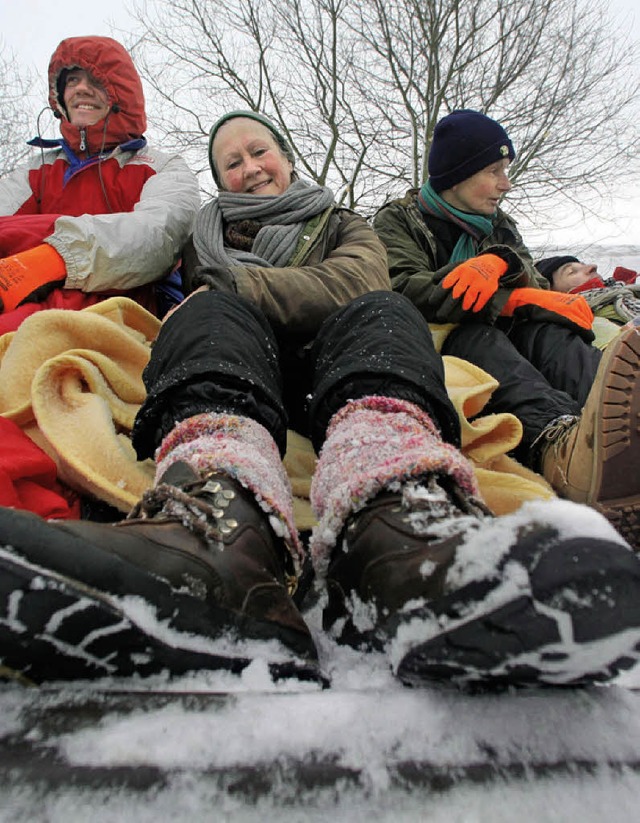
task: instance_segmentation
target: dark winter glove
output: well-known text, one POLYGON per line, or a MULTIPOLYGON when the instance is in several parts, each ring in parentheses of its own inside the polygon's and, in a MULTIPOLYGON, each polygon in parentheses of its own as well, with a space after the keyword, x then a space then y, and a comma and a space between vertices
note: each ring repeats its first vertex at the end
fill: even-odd
POLYGON ((230 293, 237 293, 237 288, 234 276, 232 272, 228 267, 216 264, 206 266, 200 266, 196 267, 194 274, 189 285, 190 291, 194 291, 202 286, 206 286, 210 291, 220 291, 230 293))
POLYGON ((442 281, 442 286, 446 289, 452 288, 452 295, 454 299, 462 298, 462 308, 466 311, 480 312, 497 290, 500 278, 508 269, 508 265, 502 258, 492 254, 485 254, 469 259, 455 267, 442 281))

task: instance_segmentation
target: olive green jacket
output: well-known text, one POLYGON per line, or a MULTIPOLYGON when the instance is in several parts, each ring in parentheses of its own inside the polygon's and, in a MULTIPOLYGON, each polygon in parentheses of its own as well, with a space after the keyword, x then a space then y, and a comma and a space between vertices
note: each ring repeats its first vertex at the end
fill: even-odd
POLYGON ((494 253, 507 261, 509 267, 497 291, 480 312, 465 311, 462 307, 462 298, 453 299, 451 289, 442 288, 442 280, 458 263, 448 263, 455 242, 452 238, 451 248, 445 248, 443 242, 432 229, 433 222, 440 219, 422 215, 417 205, 418 189, 411 189, 402 198, 388 202, 375 215, 373 223, 376 232, 387 248, 390 275, 393 289, 407 296, 430 323, 459 323, 468 318, 494 324, 507 300, 512 289, 522 287, 549 288, 548 281, 537 272, 530 254, 517 230, 515 222, 499 209, 494 219, 494 230, 480 242, 478 253, 494 253))
MULTIPOLYGON (((326 317, 355 298, 370 291, 391 289, 385 248, 364 218, 347 209, 332 207, 318 217, 311 220, 302 232, 299 244, 289 265, 285 267, 234 266, 233 271, 238 293, 259 307, 267 317, 276 332, 304 339, 312 339, 326 317)), ((191 239, 182 256, 187 283, 199 262, 191 239)))

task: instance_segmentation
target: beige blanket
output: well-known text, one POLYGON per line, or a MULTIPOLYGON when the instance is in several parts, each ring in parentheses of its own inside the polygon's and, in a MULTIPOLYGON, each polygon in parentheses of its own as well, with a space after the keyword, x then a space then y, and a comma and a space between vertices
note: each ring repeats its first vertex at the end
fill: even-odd
MULTIPOLYGON (((16 422, 56 462, 60 478, 72 488, 105 501, 126 513, 153 482, 153 462, 137 462, 129 438, 135 415, 146 394, 141 376, 161 323, 129 298, 115 297, 78 312, 57 310, 41 311, 26 319, 17 331, 0 337, 0 414, 16 422)), ((552 491, 542 479, 506 456, 521 438, 521 424, 512 414, 478 416, 498 383, 483 371, 457 358, 444 357, 447 389, 459 414, 462 430, 463 451, 473 462, 484 500, 498 514, 516 510, 526 499, 554 497, 552 491)), ((310 441, 291 431, 285 461, 296 498, 296 518, 300 529, 309 528, 313 522, 308 500, 310 481, 316 461, 310 441)))

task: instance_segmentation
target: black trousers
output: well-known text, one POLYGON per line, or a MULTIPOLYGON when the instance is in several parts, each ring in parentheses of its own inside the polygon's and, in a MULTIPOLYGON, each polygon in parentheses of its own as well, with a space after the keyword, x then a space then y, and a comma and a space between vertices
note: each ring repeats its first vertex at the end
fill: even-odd
POLYGON ((163 324, 143 377, 148 395, 137 416, 133 432, 133 444, 140 459, 153 456, 156 448, 177 422, 200 413, 218 411, 251 417, 268 429, 284 455, 288 426, 311 438, 317 451, 322 445, 330 418, 349 400, 375 394, 407 400, 420 406, 431 416, 447 441, 459 446, 460 433, 458 416, 446 393, 442 358, 436 353, 427 324, 409 299, 393 292, 376 291, 357 298, 326 319, 315 339, 302 345, 285 337, 278 340, 262 312, 253 304, 236 295, 219 292, 204 292, 193 295, 163 324))
POLYGON ((515 456, 526 465, 538 470, 530 451, 531 444, 551 421, 562 415, 579 415, 591 388, 602 354, 569 329, 560 325, 530 321, 518 323, 504 321, 503 325, 491 326, 479 323, 460 324, 446 339, 442 353, 465 359, 480 367, 497 379, 500 384, 482 413, 512 412, 521 420, 524 429, 522 442, 515 451, 515 456))

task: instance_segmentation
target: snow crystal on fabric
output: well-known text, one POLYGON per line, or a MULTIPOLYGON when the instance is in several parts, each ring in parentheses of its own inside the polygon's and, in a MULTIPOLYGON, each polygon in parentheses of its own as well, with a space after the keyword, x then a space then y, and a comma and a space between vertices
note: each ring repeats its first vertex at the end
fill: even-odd
POLYGON ((471 465, 454 446, 443 442, 436 427, 428 415, 416 405, 404 400, 379 396, 369 396, 346 404, 331 420, 311 487, 311 503, 318 522, 310 541, 312 556, 317 573, 322 574, 326 571, 329 554, 348 516, 361 508, 381 491, 397 482, 436 473, 452 477, 464 493, 478 497, 479 493, 471 465))
POLYGON ((266 428, 250 418, 222 413, 204 413, 179 422, 164 439, 156 456, 156 481, 164 474, 170 466, 181 460, 203 475, 212 471, 219 471, 239 482, 254 494, 259 505, 269 516, 271 525, 278 536, 283 536, 295 559, 302 561, 304 553, 294 521, 291 486, 274 440, 266 428))

